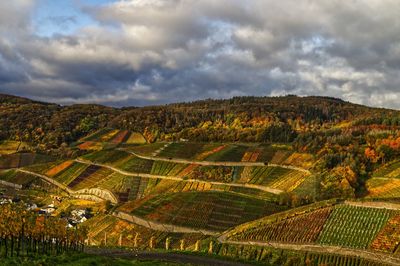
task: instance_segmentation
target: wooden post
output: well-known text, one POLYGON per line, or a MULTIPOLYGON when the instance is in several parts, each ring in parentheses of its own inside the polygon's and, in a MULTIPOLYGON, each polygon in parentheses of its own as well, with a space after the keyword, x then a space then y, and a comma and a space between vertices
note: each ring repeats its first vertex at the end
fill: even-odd
POLYGON ((107 244, 107 234, 105 231, 104 236, 104 246, 108 245, 107 244))
POLYGON ((122 234, 120 234, 119 238, 119 242, 118 243, 121 248, 122 244, 122 234))
POLYGON ((137 248, 138 248, 139 237, 139 233, 136 233, 134 240, 134 247, 137 248))
POLYGON ((154 242, 155 238, 156 237, 152 236, 149 241, 149 245, 150 249, 154 249, 154 242))
POLYGON ((209 246, 208 253, 211 254, 213 253, 213 241, 210 241, 209 246))
POLYGON ((170 239, 168 236, 165 241, 165 249, 168 250, 169 250, 170 246, 170 239))
POLYGON ((199 251, 200 246, 200 242, 198 239, 195 244, 194 252, 195 250, 196 252, 199 251))
POLYGON ((180 241, 180 250, 183 251, 185 250, 185 241, 186 240, 182 239, 180 241))

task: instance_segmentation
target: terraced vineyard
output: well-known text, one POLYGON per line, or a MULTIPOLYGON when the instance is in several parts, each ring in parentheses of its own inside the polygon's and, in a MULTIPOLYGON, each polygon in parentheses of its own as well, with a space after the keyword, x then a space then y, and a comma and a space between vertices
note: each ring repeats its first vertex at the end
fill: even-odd
POLYGON ((85 144, 87 147, 91 143, 102 143, 123 144, 142 144, 146 143, 146 141, 142 134, 135 132, 130 132, 126 130, 121 130, 106 128, 98 131, 82 139, 83 145, 79 148, 85 149, 85 144))
POLYGON ((270 241, 292 243, 315 243, 324 225, 332 211, 332 208, 324 208, 305 214, 296 216, 296 217, 283 220, 282 221, 268 224, 264 224, 258 227, 252 228, 233 236, 231 240, 248 241, 257 241, 266 242, 270 241))
POLYGON ((247 146, 237 145, 231 145, 227 146, 223 149, 211 155, 206 158, 207 161, 223 161, 234 162, 238 162, 242 161, 242 159, 248 148, 247 146))
POLYGON ((104 150, 98 151, 84 155, 82 158, 89 161, 97 163, 104 164, 114 165, 121 161, 128 160, 131 155, 128 153, 123 151, 112 149, 110 150, 104 150))
POLYGON ((167 144, 165 143, 155 142, 157 143, 152 143, 143 145, 133 146, 124 147, 125 150, 131 151, 135 153, 143 155, 150 156, 154 155, 154 153, 162 148, 167 144))
POLYGON ((0 155, 16 153, 16 152, 25 150, 29 149, 29 145, 26 143, 18 141, 6 140, 2 141, 0 141, 0 155))
POLYGON ((271 202, 237 195, 225 192, 186 192, 182 193, 171 193, 157 196, 145 202, 132 211, 133 214, 155 221, 159 222, 205 229, 220 231, 224 230, 232 226, 270 214, 284 210, 284 207, 271 202))
POLYGON ((317 242, 321 244, 341 246, 354 248, 367 249, 375 238, 394 213, 394 211, 383 209, 377 209, 343 205, 336 206, 323 228, 317 242))
POLYGON ((187 167, 187 164, 182 164, 170 162, 162 161, 155 161, 153 164, 151 171, 151 174, 157 175, 170 176, 177 176, 179 172, 180 172, 185 168, 187 167))
POLYGON ((150 174, 152 170, 154 161, 144 159, 131 155, 127 160, 123 160, 125 161, 116 166, 121 169, 129 172, 136 173, 141 173, 150 174))
POLYGON ((37 179, 37 177, 33 175, 28 174, 19 172, 15 170, 2 170, 4 171, 0 171, 0 180, 24 186, 26 186, 28 185, 36 179, 37 179))
POLYGON ((400 233, 398 229, 400 225, 400 214, 397 214, 389 219, 388 223, 383 227, 377 236, 373 241, 371 245, 371 248, 375 250, 385 251, 387 252, 394 253, 399 249, 400 237, 400 233))
POLYGON ((85 171, 88 167, 88 165, 75 162, 71 165, 71 166, 61 171, 53 177, 56 181, 65 185, 69 185, 72 182, 85 171))
POLYGON ((396 178, 400 178, 400 161, 394 161, 396 162, 392 162, 382 167, 376 171, 374 172, 373 176, 376 177, 381 177, 396 178))
POLYGON ((76 191, 82 189, 99 188, 108 190, 113 193, 118 197, 120 202, 125 202, 143 197, 145 192, 157 184, 159 180, 148 180, 148 178, 144 178, 128 176, 115 172, 105 167, 93 165, 84 164, 72 161, 65 161, 51 167, 48 167, 41 171, 45 173, 48 176, 76 191))
POLYGON ((170 157, 174 158, 193 159, 196 155, 205 145, 206 144, 200 143, 173 142, 160 152, 158 156, 163 157, 170 158, 170 157))
POLYGON ((333 266, 337 265, 344 266, 378 266, 385 265, 383 262, 379 263, 363 259, 358 257, 352 256, 343 256, 332 254, 328 254, 308 253, 305 260, 306 265, 315 265, 317 266, 322 265, 333 266))
POLYGON ((110 215, 98 215, 84 224, 90 228, 89 237, 91 244, 103 245, 107 240, 107 244, 113 246, 119 246, 120 244, 123 246, 135 247, 144 249, 149 247, 151 242, 154 248, 158 248, 165 249, 165 244, 168 237, 169 247, 171 249, 180 249, 182 239, 184 242, 184 248, 193 248, 196 241, 204 239, 205 235, 193 233, 191 234, 173 233, 163 232, 152 230, 148 228, 127 222, 110 215))
POLYGON ((287 191, 292 191, 302 183, 305 179, 307 175, 306 173, 291 169, 280 167, 276 167, 266 166, 264 167, 261 166, 257 167, 245 167, 238 182, 241 183, 247 183, 261 185, 279 189, 287 191))
POLYGON ((10 154, 0 155, 0 169, 4 169, 15 168, 23 167, 35 164, 41 164, 49 162, 54 161, 54 158, 50 156, 33 153, 12 153, 14 154, 10 154))
POLYGON ((400 179, 394 178, 371 178, 371 179, 367 181, 367 186, 369 194, 368 197, 377 198, 400 198, 400 179))

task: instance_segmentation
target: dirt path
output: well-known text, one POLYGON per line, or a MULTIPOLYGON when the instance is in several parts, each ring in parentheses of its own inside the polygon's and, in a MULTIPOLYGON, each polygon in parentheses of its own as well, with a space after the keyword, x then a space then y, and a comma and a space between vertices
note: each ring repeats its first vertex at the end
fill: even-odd
POLYGON ((384 263, 390 265, 400 265, 400 257, 393 256, 392 254, 388 253, 357 249, 353 249, 335 246, 331 246, 312 244, 295 244, 272 242, 243 241, 234 241, 226 240, 224 234, 217 239, 222 243, 232 244, 237 245, 248 245, 264 247, 271 247, 281 249, 285 249, 298 251, 317 252, 315 253, 333 254, 345 256, 353 256, 358 257, 376 262, 384 263))
POLYGON ((354 206, 371 208, 384 209, 396 210, 400 210, 400 204, 393 203, 387 202, 380 202, 368 201, 364 202, 350 201, 345 201, 346 206, 347 205, 354 206))
POLYGON ((161 161, 188 164, 194 164, 206 166, 264 166, 279 167, 288 169, 295 170, 308 174, 312 174, 311 173, 310 171, 299 167, 287 165, 273 164, 270 163, 266 164, 262 162, 221 162, 205 161, 191 160, 175 158, 167 158, 141 155, 128 150, 120 149, 121 150, 129 153, 136 156, 137 157, 148 160, 161 161))
POLYGON ((194 265, 219 266, 247 266, 251 264, 240 263, 240 262, 227 261, 205 256, 199 256, 186 254, 172 253, 163 253, 147 251, 135 251, 124 250, 110 249, 106 249, 90 248, 85 248, 85 253, 95 255, 107 256, 109 257, 130 259, 143 260, 149 260, 169 262, 173 263, 190 264, 194 265))
POLYGON ((199 233, 205 235, 207 235, 216 236, 220 234, 219 232, 200 229, 195 229, 188 227, 172 225, 168 224, 164 224, 152 221, 146 220, 140 217, 122 212, 118 212, 118 211, 113 213, 114 216, 127 221, 155 230, 164 232, 179 233, 199 233))
MULTIPOLYGON (((71 196, 76 198, 85 199, 96 201, 110 200, 113 203, 118 203, 117 199, 113 193, 107 190, 103 190, 103 193, 94 193, 89 189, 85 189, 77 191, 75 191, 69 188, 63 184, 51 178, 41 174, 22 169, 18 168, 17 171, 28 174, 36 176, 55 186, 56 186, 61 189, 67 193, 71 196), (103 197, 102 194, 107 195, 106 197, 103 197)), ((102 189, 100 189, 96 188, 96 190, 102 191, 102 189)))
POLYGON ((128 172, 114 167, 109 165, 96 163, 90 161, 79 159, 77 159, 74 161, 85 164, 94 165, 107 168, 121 174, 128 176, 138 177, 142 177, 156 179, 163 179, 175 181, 188 182, 197 182, 209 184, 214 185, 221 185, 235 187, 251 188, 274 194, 280 194, 284 191, 281 190, 263 186, 251 184, 228 183, 209 181, 200 180, 196 179, 184 179, 174 176, 165 176, 148 174, 142 173, 138 173, 128 172))
POLYGON ((36 176, 48 182, 49 183, 54 185, 58 187, 63 190, 69 194, 73 194, 74 192, 73 190, 51 178, 44 175, 33 172, 26 170, 18 168, 17 171, 28 174, 36 176))

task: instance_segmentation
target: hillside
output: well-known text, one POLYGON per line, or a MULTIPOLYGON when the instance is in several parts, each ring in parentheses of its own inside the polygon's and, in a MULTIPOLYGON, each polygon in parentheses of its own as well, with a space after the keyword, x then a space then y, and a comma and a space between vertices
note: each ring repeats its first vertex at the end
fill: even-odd
POLYGON ((51 205, 54 210, 50 215, 89 229, 85 244, 104 247, 121 246, 143 250, 163 249, 162 253, 168 250, 207 254, 275 265, 352 265, 398 265, 400 261, 399 237, 400 195, 400 112, 392 110, 372 108, 325 97, 241 97, 228 100, 210 100, 161 106, 116 108, 94 105, 60 106, 2 94, 0 124, 0 195, 3 201, 15 200, 35 204, 44 213, 51 205), (76 211, 90 215, 76 219, 76 211))

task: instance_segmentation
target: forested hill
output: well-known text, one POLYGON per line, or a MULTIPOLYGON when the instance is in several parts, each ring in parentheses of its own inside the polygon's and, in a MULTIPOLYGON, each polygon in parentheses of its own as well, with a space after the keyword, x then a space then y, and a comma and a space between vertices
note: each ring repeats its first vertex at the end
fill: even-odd
POLYGON ((396 126, 400 124, 400 116, 398 111, 372 108, 354 104, 333 98, 325 97, 299 97, 295 96, 275 97, 237 97, 226 100, 205 100, 188 103, 180 103, 161 106, 153 106, 138 108, 132 107, 120 109, 91 104, 64 106, 34 101, 28 99, 7 95, 0 95, 0 124, 1 128, 0 139, 13 139, 26 141, 34 144, 43 143, 49 148, 57 147, 64 143, 68 144, 100 128, 109 127, 141 132, 145 134, 149 141, 178 139, 183 138, 200 141, 290 142, 296 139, 299 133, 317 131, 331 128, 345 121, 350 122, 354 125, 373 125, 396 126))

